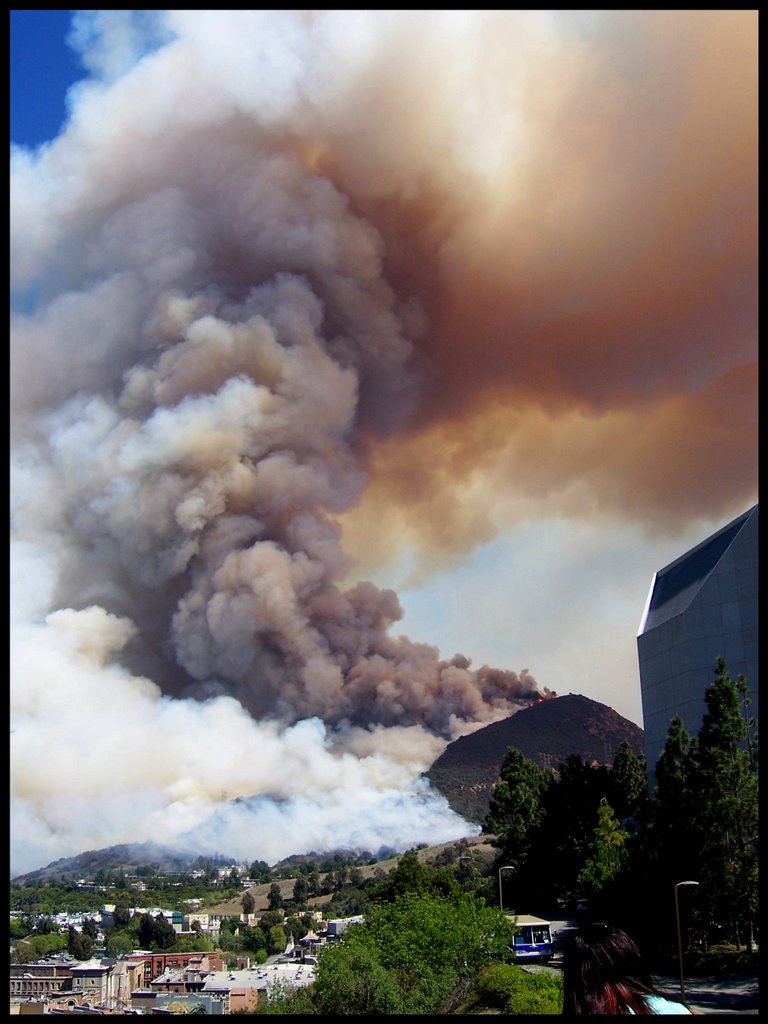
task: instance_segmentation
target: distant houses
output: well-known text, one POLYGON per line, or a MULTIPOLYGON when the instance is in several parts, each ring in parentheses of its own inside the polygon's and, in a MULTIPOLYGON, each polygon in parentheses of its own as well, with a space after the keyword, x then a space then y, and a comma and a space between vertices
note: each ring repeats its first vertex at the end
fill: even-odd
MULTIPOLYGON (((80 961, 65 953, 55 954, 33 963, 11 964, 10 969, 11 1012, 52 1012, 185 1013, 227 1014, 238 1012, 253 1012, 276 992, 311 985, 315 978, 318 959, 324 948, 338 940, 347 928, 364 920, 361 915, 324 921, 319 911, 312 913, 314 924, 297 942, 288 941, 284 953, 267 963, 252 966, 247 955, 239 958, 236 967, 228 969, 216 952, 160 952, 136 950, 117 960, 102 958, 80 961)), ((220 926, 220 915, 202 912, 185 915, 181 925, 187 926, 190 919, 207 918, 208 929, 220 926)), ((244 925, 250 918, 258 919, 258 915, 242 915, 244 925)), ((155 911, 135 908, 141 914, 155 911)))

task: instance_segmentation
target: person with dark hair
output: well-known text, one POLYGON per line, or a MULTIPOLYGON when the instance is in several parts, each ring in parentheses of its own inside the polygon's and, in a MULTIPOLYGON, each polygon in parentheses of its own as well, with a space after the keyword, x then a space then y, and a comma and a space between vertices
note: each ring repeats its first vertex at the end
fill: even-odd
POLYGON ((605 923, 595 923, 582 928, 568 937, 563 954, 564 1015, 675 1014, 689 1014, 693 1012, 682 1003, 666 998, 654 988, 650 970, 633 940, 621 928, 605 923))

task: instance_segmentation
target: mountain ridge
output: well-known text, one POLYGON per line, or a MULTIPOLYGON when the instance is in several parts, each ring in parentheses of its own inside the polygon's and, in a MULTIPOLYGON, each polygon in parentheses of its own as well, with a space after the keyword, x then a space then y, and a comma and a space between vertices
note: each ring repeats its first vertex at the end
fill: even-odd
POLYGON ((579 694, 566 694, 541 701, 502 720, 486 726, 449 744, 424 775, 446 799, 453 810, 469 821, 483 825, 495 784, 509 747, 515 747, 542 768, 554 770, 571 755, 579 756, 588 763, 611 764, 621 742, 626 741, 636 754, 644 751, 644 731, 609 706, 579 694))

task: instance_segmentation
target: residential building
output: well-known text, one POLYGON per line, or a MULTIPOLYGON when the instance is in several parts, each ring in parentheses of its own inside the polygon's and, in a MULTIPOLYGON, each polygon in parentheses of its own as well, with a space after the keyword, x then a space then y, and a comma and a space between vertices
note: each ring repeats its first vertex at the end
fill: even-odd
POLYGON ((315 979, 315 965, 276 963, 252 966, 249 970, 212 972, 205 977, 201 992, 227 996, 229 1005, 228 1013, 251 1012, 268 1000, 275 991, 304 987, 312 984, 315 979))
POLYGON ((129 962, 141 962, 143 966, 143 973, 138 985, 143 989, 150 990, 151 982, 169 969, 181 969, 188 966, 195 966, 202 970, 221 970, 224 966, 219 956, 213 953, 198 952, 174 953, 160 953, 136 951, 125 958, 129 962))
MULTIPOLYGON (((50 1004, 63 1007, 77 1007, 79 1012, 100 1008, 112 1012, 129 1011, 134 1005, 134 994, 139 993, 139 1005, 161 1005, 155 1000, 158 994, 185 994, 201 989, 209 970, 221 970, 223 964, 218 956, 198 952, 169 954, 142 953, 119 961, 94 959, 81 962, 67 955, 57 955, 37 962, 10 965, 10 1005, 24 1007, 23 1012, 30 1012, 30 1007, 50 1004), (155 984, 153 975, 148 985, 145 980, 154 970, 162 977, 175 970, 180 979, 178 984, 155 984)), ((217 1002, 205 999, 206 1005, 217 1002)), ((205 1012, 226 1012, 219 1009, 205 1012)))
POLYGON ((60 991, 64 988, 71 991, 71 965, 78 963, 74 958, 68 957, 64 959, 49 959, 36 962, 10 965, 10 997, 30 998, 40 999, 60 991))
POLYGON ((131 992, 139 987, 144 974, 144 966, 142 961, 132 961, 121 959, 114 963, 111 980, 111 988, 109 1000, 109 1005, 118 1009, 130 1006, 131 992))
POLYGON ((326 931, 328 939, 334 939, 339 938, 350 925, 363 923, 364 919, 363 915, 357 915, 338 919, 331 919, 327 921, 326 931))

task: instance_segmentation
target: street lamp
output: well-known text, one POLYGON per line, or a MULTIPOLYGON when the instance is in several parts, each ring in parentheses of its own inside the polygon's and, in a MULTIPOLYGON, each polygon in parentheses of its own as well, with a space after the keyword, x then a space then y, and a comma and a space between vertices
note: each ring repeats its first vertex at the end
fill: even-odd
POLYGON ((680 990, 681 1000, 685 1000, 684 973, 681 931, 679 905, 678 890, 681 886, 698 886, 700 882, 688 880, 675 883, 674 887, 676 926, 678 951, 680 982, 680 990))
POLYGON ((514 866, 501 866, 498 871, 499 897, 499 906, 503 911, 502 886, 502 871, 507 870, 513 871, 515 870, 514 866))

